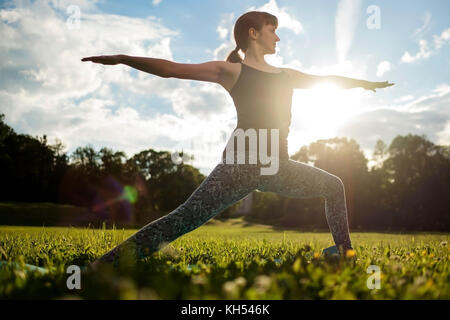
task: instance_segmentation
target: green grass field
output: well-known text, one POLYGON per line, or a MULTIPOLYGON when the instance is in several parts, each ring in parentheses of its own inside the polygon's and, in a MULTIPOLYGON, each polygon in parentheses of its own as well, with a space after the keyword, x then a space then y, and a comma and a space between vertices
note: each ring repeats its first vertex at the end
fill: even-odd
POLYGON ((49 269, 50 273, 27 272, 22 268, 14 268, 8 265, 0 268, 0 299, 24 298, 29 299, 257 299, 450 299, 450 276, 449 269, 450 255, 449 234, 429 234, 350 233, 358 259, 324 259, 320 254, 322 249, 334 244, 330 233, 303 233, 292 231, 274 231, 268 226, 258 225, 246 226, 239 218, 224 223, 215 220, 178 239, 143 261, 137 262, 124 258, 117 269, 105 267, 94 273, 82 274, 81 289, 68 290, 66 283, 70 274, 66 272, 68 265, 85 266, 138 230, 118 230, 0 226, 0 260, 41 266, 49 269), (376 274, 368 273, 369 265, 379 269, 379 288, 374 287, 376 274))

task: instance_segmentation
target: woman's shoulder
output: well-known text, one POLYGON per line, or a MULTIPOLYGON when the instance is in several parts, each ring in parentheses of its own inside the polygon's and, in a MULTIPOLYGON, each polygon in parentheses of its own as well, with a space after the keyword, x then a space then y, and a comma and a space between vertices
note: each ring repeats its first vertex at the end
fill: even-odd
POLYGON ((240 75, 242 66, 240 62, 234 63, 229 62, 225 61, 224 60, 221 64, 222 70, 219 83, 229 92, 231 92, 231 91, 238 79, 240 75))
POLYGON ((296 74, 297 71, 295 69, 289 68, 280 68, 284 74, 285 74, 287 79, 291 85, 293 84, 292 82, 294 81, 296 74))
POLYGON ((288 75, 292 77, 295 71, 296 70, 294 70, 291 68, 278 68, 287 74, 288 75))
POLYGON ((226 61, 223 61, 223 62, 222 66, 225 71, 230 74, 239 74, 239 73, 241 69, 241 63, 239 62, 234 63, 226 61))

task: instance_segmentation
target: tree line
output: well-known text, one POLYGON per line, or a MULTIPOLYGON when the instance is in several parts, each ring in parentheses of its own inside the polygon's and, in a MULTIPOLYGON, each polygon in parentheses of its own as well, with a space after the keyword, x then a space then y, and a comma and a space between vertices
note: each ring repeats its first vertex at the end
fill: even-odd
MULTIPOLYGON (((85 207, 88 213, 87 221, 98 219, 114 223, 140 227, 172 211, 184 202, 206 177, 197 168, 185 163, 174 163, 169 151, 144 150, 127 159, 125 152, 102 148, 97 152, 91 145, 79 147, 69 155, 63 152, 64 146, 59 139, 52 145, 48 144, 47 137, 32 137, 26 134, 18 134, 4 122, 4 115, 0 114, 0 150, 1 202, 47 202, 85 207)), ((372 159, 377 164, 369 170, 368 160, 354 139, 338 138, 319 140, 301 148, 290 159, 310 164, 336 175, 342 179, 345 189, 350 229, 373 230, 424 230, 449 231, 450 195, 450 146, 435 145, 424 136, 410 135, 395 137, 388 147, 381 139, 376 142, 372 159)), ((254 191, 250 210, 243 216, 249 221, 307 230, 316 229, 327 229, 323 198, 304 199, 287 198, 274 193, 254 191)), ((215 218, 224 219, 237 215, 241 201, 223 211, 215 218)))

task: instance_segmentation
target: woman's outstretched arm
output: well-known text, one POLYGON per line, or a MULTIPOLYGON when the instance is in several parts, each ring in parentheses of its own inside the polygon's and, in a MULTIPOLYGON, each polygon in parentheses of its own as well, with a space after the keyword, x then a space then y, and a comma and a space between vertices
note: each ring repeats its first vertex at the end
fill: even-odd
POLYGON ((107 65, 124 64, 144 72, 166 78, 174 78, 195 80, 213 82, 222 84, 225 78, 228 77, 229 69, 224 61, 213 61, 197 64, 190 64, 178 63, 163 59, 130 56, 126 55, 111 55, 107 56, 96 56, 83 58, 81 61, 90 61, 107 65))
POLYGON ((111 65, 124 64, 136 69, 162 77, 166 78, 170 76, 169 71, 173 62, 163 59, 152 58, 142 57, 138 57, 123 55, 106 55, 102 56, 96 56, 83 58, 81 61, 93 61, 91 62, 107 65, 111 65))
POLYGON ((341 76, 337 76, 331 75, 327 76, 313 75, 301 72, 294 69, 284 68, 288 73, 291 78, 295 88, 307 89, 323 83, 332 83, 344 89, 348 89, 360 87, 368 90, 377 91, 374 89, 388 87, 394 85, 393 83, 388 83, 388 81, 382 82, 373 82, 369 81, 350 78, 341 76))

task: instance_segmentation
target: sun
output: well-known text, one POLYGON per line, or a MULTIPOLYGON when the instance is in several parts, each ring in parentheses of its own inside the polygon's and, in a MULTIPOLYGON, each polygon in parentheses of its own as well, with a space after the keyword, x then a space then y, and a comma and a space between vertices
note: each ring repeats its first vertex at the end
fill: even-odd
POLYGON ((358 113, 358 106, 360 106, 362 95, 360 91, 356 90, 345 90, 331 83, 324 83, 307 90, 297 90, 294 92, 292 108, 293 123, 297 129, 301 130, 302 140, 306 140, 310 141, 335 137, 340 127, 349 119, 358 113))

